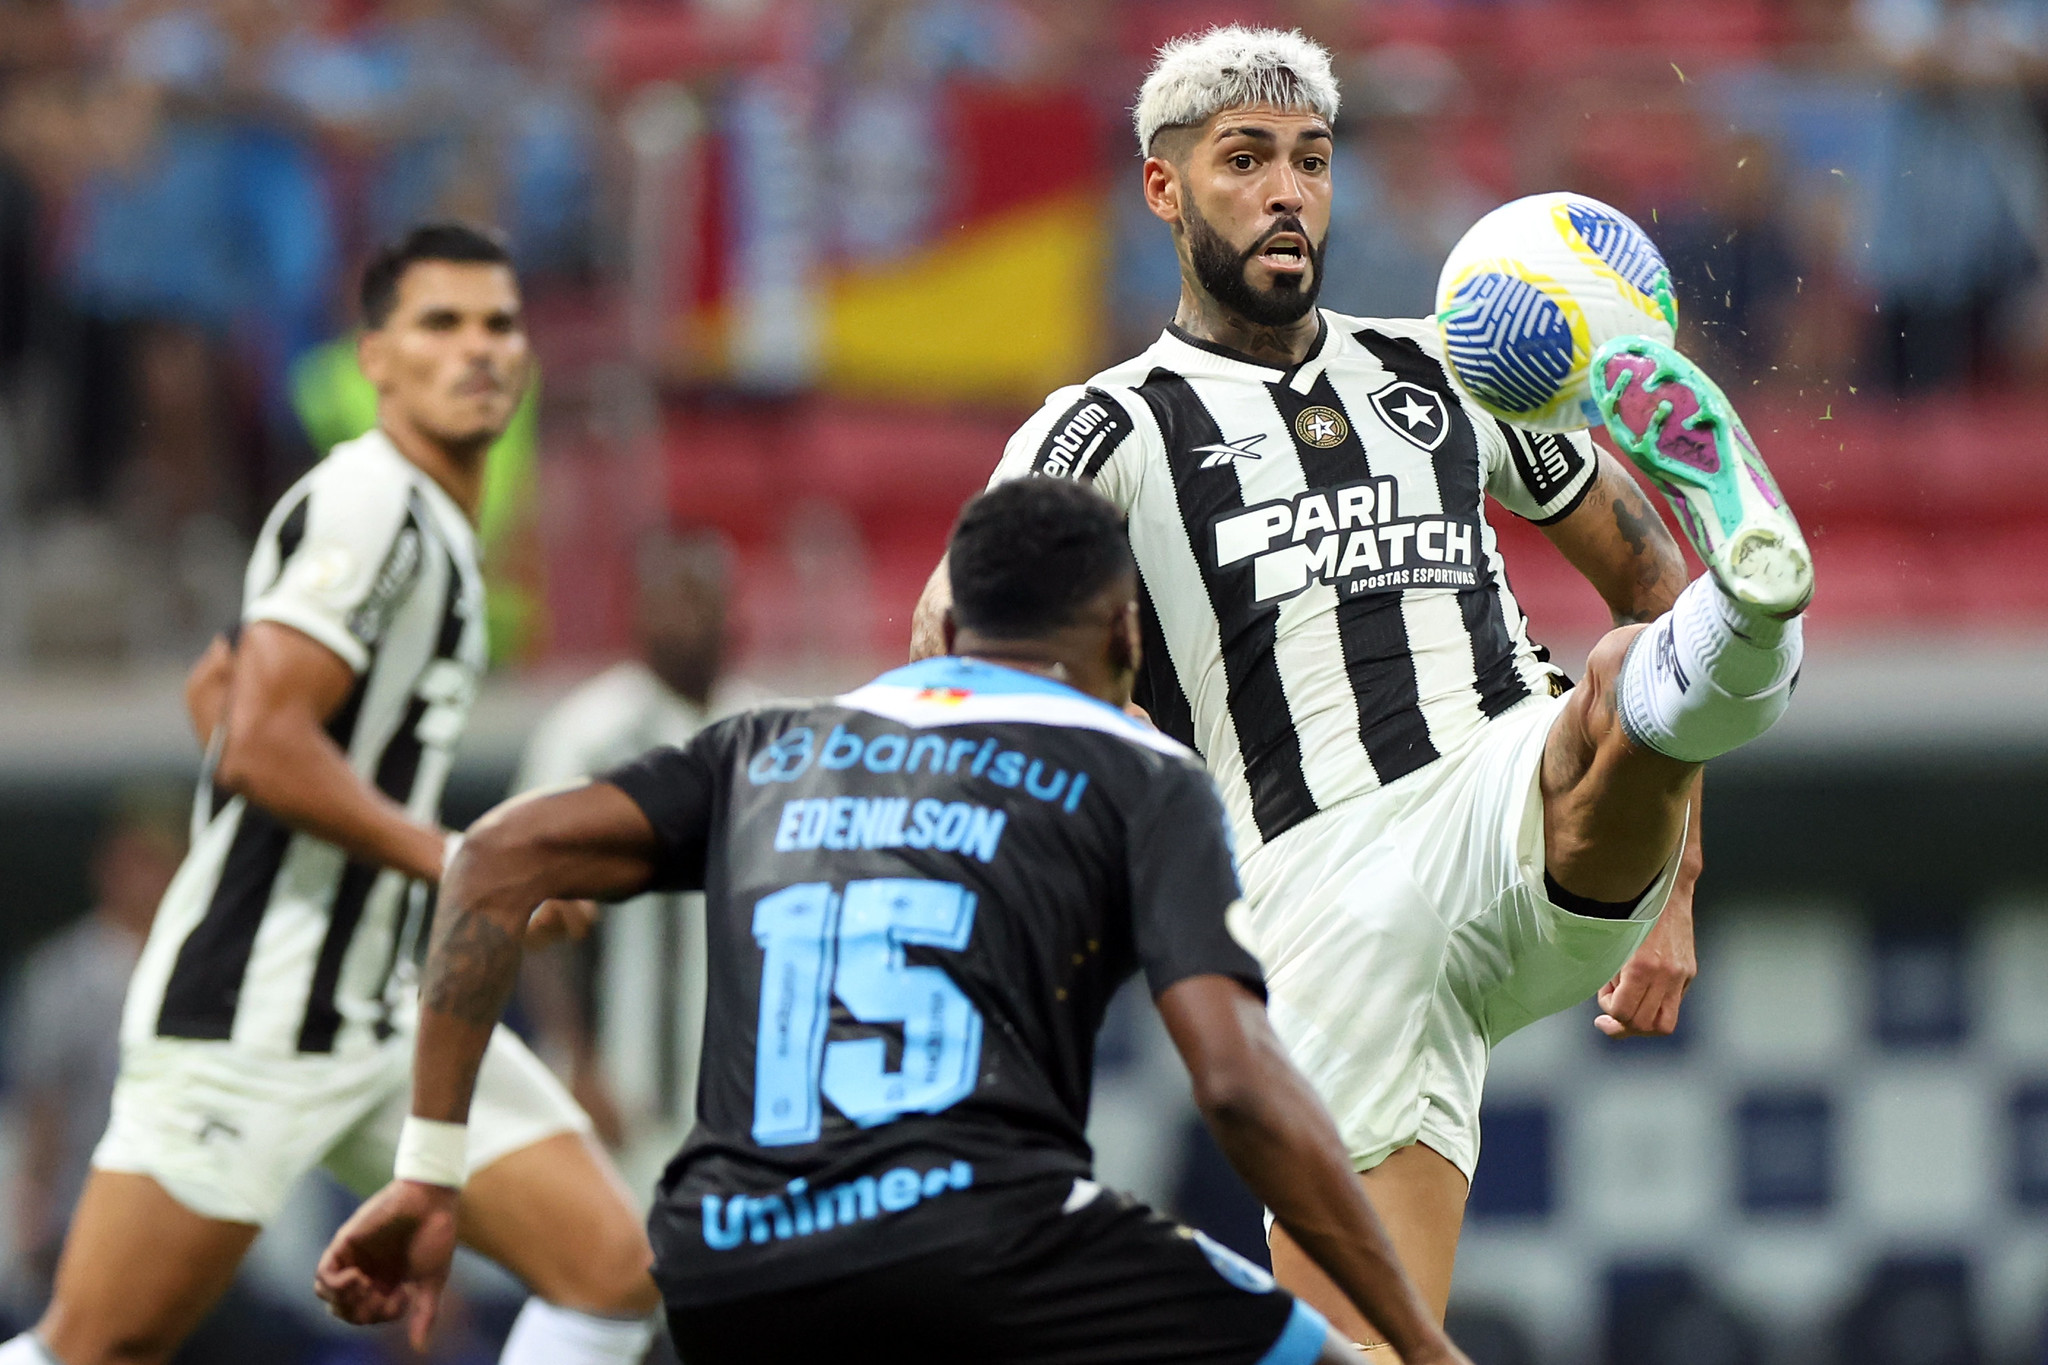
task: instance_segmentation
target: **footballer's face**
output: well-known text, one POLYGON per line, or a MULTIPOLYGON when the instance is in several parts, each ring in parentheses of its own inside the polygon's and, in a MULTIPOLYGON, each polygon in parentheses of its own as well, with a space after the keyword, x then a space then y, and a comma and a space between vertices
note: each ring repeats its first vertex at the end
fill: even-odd
POLYGON ((1186 263, 1203 289, 1218 303, 1252 323, 1271 326, 1296 322, 1312 308, 1321 285, 1322 254, 1330 219, 1332 135, 1327 121, 1311 113, 1257 106, 1220 112, 1198 128, 1163 130, 1145 167, 1147 199, 1155 214, 1179 227, 1186 263))
POLYGON ((387 417, 437 442, 455 448, 479 446, 495 440, 509 424, 528 383, 531 361, 517 281, 511 269, 505 265, 427 260, 410 265, 398 282, 396 304, 384 325, 363 335, 359 352, 362 368, 387 408, 387 417))

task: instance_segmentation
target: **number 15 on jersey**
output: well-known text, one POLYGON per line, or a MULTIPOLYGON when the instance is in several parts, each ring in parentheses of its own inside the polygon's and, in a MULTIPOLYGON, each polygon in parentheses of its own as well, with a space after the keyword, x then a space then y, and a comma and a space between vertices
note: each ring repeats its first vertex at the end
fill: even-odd
POLYGON ((983 1023, 981 1014, 941 968, 906 964, 904 947, 914 944, 961 952, 971 937, 977 898, 958 884, 913 879, 872 879, 848 883, 842 894, 823 881, 790 886, 757 902, 751 929, 764 955, 757 1031, 753 1139, 763 1147, 811 1143, 821 1135, 823 1098, 863 1128, 886 1124, 906 1113, 940 1113, 973 1092, 978 1071, 983 1023), (856 1020, 872 1024, 901 1023, 904 1042, 900 1069, 888 1069, 886 1040, 876 1036, 826 1043, 834 994, 856 1020))

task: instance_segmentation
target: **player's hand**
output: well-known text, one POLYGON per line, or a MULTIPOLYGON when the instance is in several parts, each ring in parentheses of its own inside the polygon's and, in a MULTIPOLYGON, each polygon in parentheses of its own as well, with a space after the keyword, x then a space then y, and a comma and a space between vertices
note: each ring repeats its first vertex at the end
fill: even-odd
POLYGON ((1689 890, 1682 896, 1675 890, 1659 921, 1619 973, 1595 996, 1601 1012, 1594 1026, 1610 1038, 1668 1035, 1675 1030, 1683 997, 1697 974, 1689 890))
POLYGON ((549 900, 541 904, 530 917, 523 946, 529 950, 565 940, 581 941, 588 935, 601 913, 600 904, 590 900, 549 900))
POLYGON ((320 1259, 315 1278, 315 1291, 336 1317, 355 1325, 372 1325, 407 1317, 410 1340, 415 1350, 424 1352, 449 1274, 457 1238, 457 1192, 452 1189, 396 1179, 359 1208, 337 1233, 320 1259))

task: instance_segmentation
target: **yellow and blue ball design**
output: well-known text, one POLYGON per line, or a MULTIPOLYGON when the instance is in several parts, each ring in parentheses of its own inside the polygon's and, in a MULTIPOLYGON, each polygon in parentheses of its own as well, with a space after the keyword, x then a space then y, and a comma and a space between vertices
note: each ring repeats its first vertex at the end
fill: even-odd
POLYGON ((1643 335, 1671 344, 1678 313, 1667 266, 1648 234, 1619 210, 1581 195, 1553 193, 1526 197, 1497 208, 1474 225, 1451 251, 1439 281, 1436 319, 1452 379, 1483 408, 1510 423, 1534 431, 1564 432, 1596 425, 1600 419, 1591 397, 1588 368, 1593 352, 1617 336, 1643 335))

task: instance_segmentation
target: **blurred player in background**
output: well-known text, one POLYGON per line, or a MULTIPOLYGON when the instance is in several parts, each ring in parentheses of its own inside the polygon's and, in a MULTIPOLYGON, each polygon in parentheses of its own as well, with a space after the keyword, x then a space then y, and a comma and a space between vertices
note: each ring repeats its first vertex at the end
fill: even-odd
POLYGON ((91 863, 94 902, 90 913, 34 948, 17 979, 8 1032, 12 1095, 20 1136, 15 1246, 36 1298, 31 1311, 45 1303, 66 1226, 88 1175, 91 1152, 107 1125, 110 1098, 119 1068, 122 1000, 154 915, 185 850, 184 820, 174 793, 137 789, 119 797, 91 863))
MULTIPOLYGON (((1686 587, 1678 548, 1625 469, 1583 436, 1530 436, 1464 402, 1441 366, 1432 322, 1350 318, 1315 310, 1331 206, 1330 152, 1339 97, 1326 52, 1298 34, 1231 27, 1164 47, 1135 108, 1147 206, 1172 229, 1184 281, 1176 321, 1144 355, 1053 396, 1010 442, 995 481, 1040 474, 1092 482, 1126 514, 1142 578, 1147 667, 1135 695, 1161 729, 1197 749, 1219 781, 1243 857, 1254 946, 1269 973, 1274 1027, 1335 1113, 1353 1161, 1410 1270, 1442 1313, 1478 1150, 1481 1085, 1494 1042, 1597 992, 1603 1033, 1669 1033, 1694 970, 1690 901, 1698 866, 1698 764, 1760 735, 1785 708, 1799 663, 1810 563, 1744 602, 1734 594, 1746 570, 1724 547, 1796 532, 1720 392, 1673 352, 1634 356, 1610 393, 1636 447, 1705 446, 1661 454, 1712 471, 1714 499, 1680 512, 1713 574, 1686 587), (1529 638, 1483 509, 1482 491, 1538 525, 1610 604, 1616 622, 1574 687, 1529 638), (1709 537, 1697 529, 1723 503, 1741 514, 1709 537)), ((1271 1235, 1276 1272, 1360 1342, 1378 1350, 1387 1339, 1310 1263, 1284 1222, 1271 1235)), ((938 652, 943 571, 920 606, 913 657, 938 652)))
POLYGON ((881 1365, 1167 1360, 1193 1365, 1334 1365, 1354 1356, 1322 1320, 1233 1253, 1095 1184, 1084 1133, 1095 1035, 1114 990, 1140 967, 1193 1076, 1198 1103, 1237 1168, 1346 1290, 1383 1320, 1411 1365, 1464 1362, 1392 1256, 1325 1112, 1265 1024, 1260 968, 1230 930, 1240 905, 1227 828, 1211 782, 1184 748, 1122 713, 1140 656, 1135 567, 1115 507, 1074 484, 1039 479, 995 490, 967 506, 951 540, 956 604, 945 628, 953 652, 819 705, 764 708, 711 726, 685 749, 661 749, 574 791, 507 804, 478 825, 454 866, 425 984, 413 1119, 421 1156, 335 1236, 317 1275, 322 1293, 353 1321, 411 1317, 416 1338, 431 1320, 454 1246, 463 1127, 478 1066, 518 969, 527 907, 542 899, 704 888, 709 905, 710 1004, 700 1122, 665 1178, 651 1225, 675 1343, 691 1365, 813 1361, 881 1365))
MULTIPOLYGON (((571 1090, 615 1148, 636 1189, 647 1186, 694 1123, 697 1064, 704 1024, 704 908, 701 894, 649 895, 609 909, 588 938, 527 958, 521 997, 539 1026, 540 1051, 571 1076, 571 1090)), ((576 783, 617 766, 655 747, 686 745, 707 723, 725 658, 729 553, 723 540, 708 533, 682 537, 659 532, 642 539, 637 551, 635 629, 640 657, 621 662, 575 689, 544 717, 529 740, 513 791, 530 792, 576 783)))
MULTIPOLYGON (((209 754, 192 847, 162 903, 127 995, 112 1116, 65 1243, 50 1307, 35 1330, 0 1347, 0 1365, 126 1365, 167 1360, 229 1284, 245 1251, 303 1173, 320 1165, 360 1192, 387 1179, 397 1156, 417 1009, 412 951, 454 839, 436 821, 442 790, 485 660, 484 602, 473 542, 484 452, 517 408, 530 364, 519 289, 503 244, 471 227, 425 225, 374 258, 363 275, 361 365, 380 393, 378 429, 338 448, 279 500, 251 557, 239 638, 208 651, 187 692, 209 754)), ((650 1249, 616 1177, 588 1137, 589 1121, 538 1060, 500 1029, 484 1057, 460 1233, 533 1289, 502 1357, 515 1365, 627 1365, 645 1354, 658 1297, 647 1272, 650 1249)), ((581 912, 556 905, 535 918, 562 927, 581 912)))

